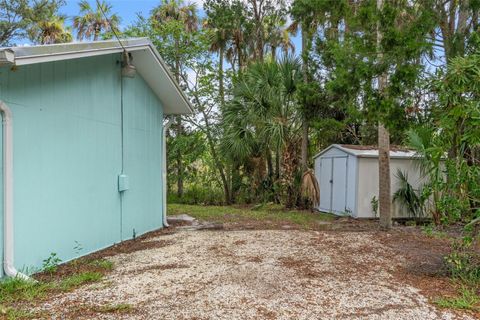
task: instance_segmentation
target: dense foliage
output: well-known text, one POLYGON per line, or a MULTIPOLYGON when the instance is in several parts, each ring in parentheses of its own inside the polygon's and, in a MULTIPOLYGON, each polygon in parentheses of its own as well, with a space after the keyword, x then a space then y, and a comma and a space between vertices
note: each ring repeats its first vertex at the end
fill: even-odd
MULTIPOLYGON (((175 77, 190 97, 197 113, 175 118, 168 139, 168 181, 170 200, 178 202, 217 204, 273 202, 292 207, 312 204, 302 197, 302 177, 312 165, 311 156, 331 143, 376 144, 380 135, 393 143, 414 148, 420 156, 426 183, 421 190, 413 189, 406 174, 399 172, 403 185, 392 200, 400 202, 414 216, 432 215, 436 223, 461 222, 474 225, 479 219, 480 187, 480 74, 479 19, 480 1, 476 0, 297 0, 289 2, 278 0, 206 0, 202 8, 176 0, 162 0, 146 16, 139 16, 136 22, 122 29, 113 7, 104 1, 79 3, 79 14, 70 21, 58 12, 64 1, 59 0, 11 1, 0 2, 0 40, 4 46, 28 38, 34 43, 56 43, 72 41, 73 37, 93 40, 120 37, 149 37, 166 61, 175 77)), ((375 199, 376 208, 382 210, 382 199, 375 199)))

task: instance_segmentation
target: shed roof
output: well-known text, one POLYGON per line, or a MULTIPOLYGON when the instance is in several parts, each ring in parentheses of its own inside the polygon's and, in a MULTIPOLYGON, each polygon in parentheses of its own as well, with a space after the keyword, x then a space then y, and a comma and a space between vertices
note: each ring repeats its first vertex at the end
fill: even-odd
POLYGON ((138 72, 152 89, 162 103, 165 114, 177 114, 192 113, 193 109, 188 99, 172 75, 155 47, 148 38, 135 38, 131 39, 122 39, 121 43, 117 40, 113 40, 89 42, 77 42, 62 44, 16 47, 4 48, 0 49, 0 66, 11 64, 18 66, 48 62, 65 60, 111 54, 124 52, 124 48, 132 55, 132 59, 131 63, 135 66, 138 72))
MULTIPOLYGON (((378 157, 378 147, 376 146, 347 145, 338 144, 334 144, 323 150, 313 157, 314 159, 322 155, 333 148, 335 148, 347 153, 356 157, 370 158, 374 158, 378 157)), ((392 145, 390 149, 390 158, 411 158, 418 157, 417 153, 413 150, 406 148, 392 145)))

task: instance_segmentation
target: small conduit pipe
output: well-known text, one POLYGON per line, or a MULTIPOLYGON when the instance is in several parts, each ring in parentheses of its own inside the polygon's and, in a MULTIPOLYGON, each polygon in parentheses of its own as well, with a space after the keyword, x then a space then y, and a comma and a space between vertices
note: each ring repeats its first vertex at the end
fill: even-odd
POLYGON ((173 122, 173 119, 167 117, 167 121, 164 125, 163 130, 163 137, 162 141, 163 145, 162 156, 162 171, 163 193, 162 202, 163 226, 168 228, 169 226, 167 219, 167 146, 167 132, 169 128, 173 122))
POLYGON ((20 278, 26 280, 32 280, 30 277, 16 270, 14 266, 14 235, 13 212, 13 143, 12 112, 4 102, 0 101, 0 111, 3 117, 3 182, 4 204, 4 255, 3 268, 6 276, 20 278))

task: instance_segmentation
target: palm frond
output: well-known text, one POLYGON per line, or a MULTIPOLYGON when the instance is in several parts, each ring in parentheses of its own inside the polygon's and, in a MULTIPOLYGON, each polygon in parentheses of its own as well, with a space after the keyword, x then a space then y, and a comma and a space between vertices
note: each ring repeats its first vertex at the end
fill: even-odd
POLYGON ((420 195, 419 197, 418 191, 414 189, 408 180, 408 174, 398 169, 396 175, 399 180, 399 187, 393 196, 393 201, 399 202, 400 206, 408 212, 410 216, 415 217, 420 217, 423 215, 423 211, 424 203, 423 204, 420 195))
POLYGON ((316 207, 319 205, 320 201, 320 191, 318 182, 312 169, 309 169, 304 173, 302 177, 301 192, 302 196, 307 199, 316 207))

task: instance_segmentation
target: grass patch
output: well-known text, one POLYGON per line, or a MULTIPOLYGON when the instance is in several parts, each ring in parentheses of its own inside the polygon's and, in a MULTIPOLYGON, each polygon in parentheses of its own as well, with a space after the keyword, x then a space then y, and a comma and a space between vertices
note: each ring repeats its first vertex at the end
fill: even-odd
POLYGON ((133 311, 134 309, 132 305, 124 303, 119 303, 121 304, 115 304, 98 307, 94 310, 97 312, 102 313, 129 313, 133 311))
POLYGON ((43 300, 54 294, 71 291, 83 285, 98 282, 102 280, 105 274, 113 269, 113 263, 105 259, 89 259, 81 258, 59 266, 54 271, 50 270, 33 275, 37 281, 30 281, 19 278, 7 278, 0 282, 0 320, 21 319, 25 319, 36 318, 25 308, 38 301, 43 300))
POLYGON ((89 262, 87 263, 90 265, 94 267, 95 268, 101 269, 105 271, 109 271, 113 270, 114 265, 113 262, 110 261, 105 259, 97 259, 89 262))
POLYGON ((64 279, 60 282, 59 287, 62 291, 70 291, 80 286, 85 284, 92 283, 100 281, 103 277, 102 273, 96 272, 83 272, 85 273, 76 274, 68 277, 64 279))
POLYGON ((38 319, 38 314, 33 313, 29 311, 21 310, 13 308, 9 307, 11 308, 4 307, 0 305, 0 320, 7 320, 28 319, 38 319))
POLYGON ((46 282, 38 281, 37 282, 25 280, 18 278, 8 278, 0 283, 0 303, 4 304, 8 304, 20 302, 31 302, 45 297, 47 294, 52 293, 58 290, 65 291, 70 291, 82 285, 99 281, 103 278, 103 274, 99 272, 82 272, 84 273, 74 274, 57 281, 46 282))
POLYGON ((0 282, 0 303, 14 303, 20 301, 32 301, 36 299, 44 297, 54 286, 50 283, 46 283, 30 281, 27 281, 20 278, 8 278, 0 282))
POLYGON ((264 222, 268 224, 293 224, 298 226, 307 228, 313 226, 319 222, 333 221, 336 217, 329 214, 298 210, 285 210, 282 206, 273 204, 259 205, 252 207, 215 206, 184 205, 180 204, 168 204, 168 211, 170 215, 187 214, 197 219, 202 220, 220 223, 227 222, 239 222, 251 220, 258 222, 264 222))
POLYGON ((443 308, 454 309, 468 310, 475 311, 480 311, 480 298, 477 293, 473 288, 462 287, 459 291, 459 295, 455 297, 441 298, 434 301, 439 306, 443 308))

